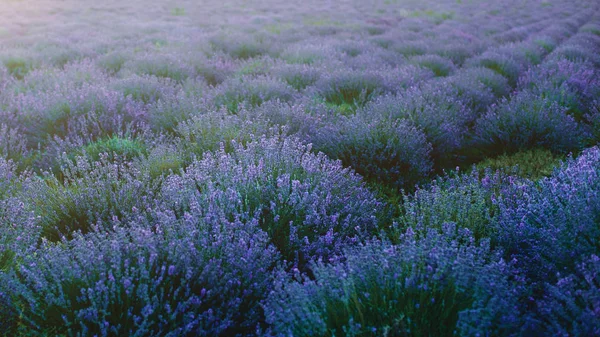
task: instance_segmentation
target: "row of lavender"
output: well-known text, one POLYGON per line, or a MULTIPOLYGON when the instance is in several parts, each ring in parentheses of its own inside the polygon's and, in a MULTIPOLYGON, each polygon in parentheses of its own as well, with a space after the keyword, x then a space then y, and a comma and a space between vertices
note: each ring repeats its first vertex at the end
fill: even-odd
POLYGON ((209 34, 200 39, 211 43, 201 60, 173 35, 151 37, 110 51, 104 42, 95 41, 84 50, 56 54, 24 48, 27 57, 4 57, 0 79, 0 321, 5 335, 280 335, 284 336, 525 335, 599 335, 598 207, 600 152, 595 148, 566 163, 549 178, 537 183, 498 173, 446 176, 403 198, 398 214, 363 182, 410 189, 442 169, 498 154, 542 147, 563 154, 598 142, 598 114, 600 26, 597 3, 582 1, 547 6, 536 2, 487 3, 488 10, 447 0, 432 10, 417 1, 409 12, 396 13, 358 30, 331 22, 305 22, 299 27, 276 26, 252 35, 209 34), (504 20, 489 20, 505 10, 504 20), (302 29, 320 34, 317 38, 307 36, 302 29), (400 14, 402 22, 389 22, 400 14))

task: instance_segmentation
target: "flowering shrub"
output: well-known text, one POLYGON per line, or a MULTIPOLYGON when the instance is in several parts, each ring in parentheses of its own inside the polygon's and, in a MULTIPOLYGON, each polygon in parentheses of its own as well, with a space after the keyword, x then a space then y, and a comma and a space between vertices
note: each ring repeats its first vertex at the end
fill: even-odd
POLYGON ((599 74, 592 64, 585 62, 573 62, 563 59, 556 61, 549 61, 538 67, 530 69, 520 80, 519 87, 530 90, 535 94, 555 102, 568 109, 567 112, 578 120, 582 119, 584 115, 588 114, 591 103, 600 93, 600 82, 598 79, 599 74))
POLYGON ((266 54, 269 52, 270 47, 266 42, 264 38, 255 36, 249 36, 245 34, 231 34, 225 35, 221 34, 213 37, 210 40, 211 47, 216 51, 221 51, 237 59, 247 59, 266 54))
POLYGON ((477 170, 473 170, 470 174, 458 174, 435 179, 430 186, 419 188, 411 195, 404 194, 401 209, 401 214, 397 221, 401 229, 412 228, 417 233, 424 233, 431 229, 439 229, 443 224, 451 222, 456 223, 459 228, 467 228, 477 240, 496 236, 493 224, 498 211, 498 207, 495 202, 511 185, 516 184, 517 179, 499 171, 494 173, 487 171, 481 177, 477 170))
POLYGON ((321 154, 310 154, 310 147, 302 144, 292 138, 264 137, 245 144, 233 144, 231 154, 222 148, 214 153, 206 153, 204 157, 187 168, 181 177, 171 176, 165 182, 162 191, 163 198, 174 210, 185 211, 194 197, 203 200, 214 200, 230 217, 253 216, 257 218, 261 227, 269 236, 284 258, 302 266, 308 261, 318 258, 326 259, 340 253, 345 244, 351 244, 368 238, 377 227, 377 217, 381 204, 365 186, 357 175, 321 154))
POLYGON ((350 167, 370 181, 393 187, 397 189, 410 187, 427 177, 431 173, 433 165, 430 155, 431 147, 422 131, 413 126, 410 122, 404 120, 394 121, 387 118, 368 115, 367 110, 356 115, 338 122, 335 127, 324 127, 316 134, 310 138, 317 150, 322 151, 330 157, 341 160, 344 165, 350 167))
POLYGON ((114 233, 94 233, 83 236, 78 234, 69 242, 43 245, 36 254, 23 257, 22 264, 9 273, 0 274, 3 283, 2 290, 11 289, 11 310, 18 311, 22 331, 27 334, 39 334, 44 331, 60 334, 88 336, 131 335, 175 335, 230 336, 254 332, 261 319, 260 300, 271 288, 270 270, 275 267, 278 256, 264 232, 260 231, 257 219, 243 223, 238 220, 229 220, 223 215, 195 203, 179 220, 172 212, 157 210, 152 212, 151 221, 140 217, 130 224, 116 222, 114 233))
POLYGON ((544 333, 555 335, 563 335, 592 336, 600 334, 600 330, 597 323, 600 309, 600 260, 597 255, 592 255, 577 266, 576 272, 560 279, 554 284, 548 285, 548 296, 540 302, 538 310, 542 312, 543 322, 545 326, 544 333))
POLYGON ((38 221, 31 212, 28 211, 24 202, 17 197, 23 185, 29 177, 25 175, 17 175, 13 164, 0 156, 0 267, 1 272, 11 267, 15 259, 32 252, 39 236, 39 230, 38 221))
POLYGON ((173 133, 179 123, 199 114, 215 109, 209 102, 210 96, 206 93, 207 89, 203 85, 196 82, 187 82, 182 90, 177 91, 164 96, 159 100, 147 106, 148 124, 155 131, 160 132, 173 133))
POLYGON ((28 75, 21 87, 17 88, 19 92, 12 97, 8 104, 8 110, 14 113, 14 125, 8 125, 21 130, 26 138, 28 147, 33 148, 40 144, 44 144, 51 138, 55 136, 62 138, 81 134, 99 136, 106 136, 119 131, 126 124, 136 122, 141 123, 145 116, 145 112, 141 105, 130 97, 125 97, 119 92, 106 88, 108 79, 87 63, 71 65, 64 73, 55 73, 43 71, 34 71, 28 75), (89 83, 94 75, 101 85, 89 83))
POLYGON ((249 77, 243 76, 243 77, 226 81, 218 87, 214 98, 214 102, 217 107, 225 107, 229 112, 236 113, 241 109, 243 104, 253 107, 259 106, 264 102, 270 100, 291 101, 295 95, 295 90, 284 82, 270 77, 249 77))
POLYGON ((18 160, 22 159, 28 152, 26 139, 22 133, 17 129, 11 128, 5 124, 0 124, 0 156, 1 156, 7 159, 18 160))
POLYGON ((487 155, 507 153, 513 153, 520 150, 542 147, 549 149, 555 152, 561 152, 565 153, 571 150, 580 148, 585 138, 585 134, 574 118, 568 115, 565 108, 546 98, 535 95, 528 91, 523 91, 509 99, 504 99, 490 110, 476 122, 474 133, 475 144, 485 150, 487 155))
POLYGON ((260 136, 264 134, 270 133, 269 127, 267 121, 260 118, 260 114, 250 114, 247 110, 243 110, 232 116, 229 112, 221 110, 222 111, 195 116, 178 124, 174 132, 182 141, 182 145, 189 157, 193 154, 200 158, 206 151, 218 151, 221 145, 225 146, 226 152, 232 152, 233 141, 240 144, 244 144, 256 136, 260 136))
POLYGON ((309 86, 313 85, 318 81, 321 76, 319 69, 303 64, 292 64, 289 65, 274 67, 273 72, 274 76, 278 77, 284 80, 289 85, 297 90, 302 90, 309 86))
POLYGON ((374 116, 382 115, 392 119, 404 119, 410 121, 424 132, 428 140, 432 145, 432 156, 437 165, 443 166, 452 160, 462 146, 468 125, 474 121, 475 115, 473 111, 468 108, 468 102, 462 101, 459 97, 457 89, 451 86, 440 87, 433 84, 426 84, 420 88, 412 88, 395 96, 386 96, 373 102, 364 109, 374 116))
POLYGON ((8 71, 10 75, 17 79, 23 79, 28 72, 35 68, 35 62, 30 57, 14 55, 5 55, 1 60, 4 66, 8 71))
POLYGON ((506 96, 510 93, 510 86, 506 78, 490 69, 483 67, 474 67, 466 69, 461 69, 461 73, 457 75, 465 78, 473 78, 480 82, 492 91, 494 95, 498 98, 506 96))
POLYGON ((108 160, 114 161, 118 157, 128 160, 145 154, 147 151, 143 143, 139 140, 116 137, 111 137, 113 138, 102 139, 87 145, 82 149, 82 153, 85 153, 92 161, 99 161, 103 153, 108 154, 108 160))
POLYGON ((467 230, 456 231, 454 225, 446 224, 441 232, 429 231, 419 240, 410 230, 403 235, 398 245, 374 242, 347 251, 343 261, 330 264, 318 263, 313 265, 314 280, 298 277, 294 280, 278 279, 265 305, 266 320, 272 325, 274 335, 290 336, 402 336, 407 334, 444 336, 465 335, 477 335, 483 331, 490 334, 505 334, 510 332, 518 318, 511 311, 515 305, 515 298, 511 296, 511 286, 506 275, 510 267, 496 254, 490 251, 489 243, 476 244, 467 230))
MULTIPOLYGON (((130 69, 138 75, 146 75, 155 76, 161 78, 168 78, 177 82, 182 82, 194 74, 194 69, 190 66, 182 62, 176 55, 162 54, 147 54, 130 61, 126 61, 119 69, 130 69)), ((112 65, 110 68, 116 69, 117 65, 112 65)))
POLYGON ((457 98, 465 103, 469 109, 473 111, 473 113, 478 115, 484 113, 490 105, 491 105, 496 101, 496 97, 493 91, 472 74, 460 74, 455 76, 449 77, 438 82, 436 84, 444 86, 449 85, 456 89, 457 98))
POLYGON ((113 87, 125 97, 129 97, 136 101, 146 104, 157 102, 165 96, 171 94, 176 91, 176 86, 173 81, 167 78, 161 78, 154 76, 142 75, 144 76, 132 75, 132 76, 114 82, 113 87))
POLYGON ((95 162, 84 157, 78 157, 74 163, 67 158, 63 158, 61 170, 63 181, 52 175, 47 175, 40 179, 34 180, 27 184, 25 193, 31 206, 41 218, 40 225, 43 229, 43 236, 51 241, 60 241, 62 237, 70 238, 77 231, 85 233, 90 231, 100 222, 106 222, 114 218, 124 219, 135 209, 145 210, 156 196, 154 195, 156 188, 150 180, 149 176, 127 162, 111 162, 106 154, 102 154, 99 161, 95 162))
POLYGON ((437 76, 447 76, 452 73, 455 69, 454 64, 449 60, 442 57, 438 55, 422 55, 411 58, 411 62, 418 65, 429 69, 437 76))
POLYGON ((108 73, 113 74, 117 74, 121 69, 127 60, 130 55, 121 51, 113 51, 100 56, 97 58, 96 63, 99 67, 108 73))
POLYGON ((291 64, 305 64, 309 65, 325 59, 330 58, 333 53, 333 49, 326 45, 302 44, 293 44, 286 48, 281 54, 281 58, 291 64))
POLYGON ((489 51, 469 61, 469 65, 484 67, 490 69, 506 78, 510 85, 515 85, 518 79, 519 75, 523 70, 522 66, 515 60, 511 56, 498 53, 498 52, 489 51))
POLYGON ((416 67, 408 67, 395 70, 386 70, 374 72, 342 71, 335 71, 323 75, 319 81, 315 84, 320 94, 328 104, 340 106, 347 106, 350 110, 355 111, 357 107, 361 107, 377 96, 410 85, 428 77, 426 72, 416 67), (390 75, 390 73, 394 75, 394 79, 390 75))
POLYGON ((600 156, 599 148, 593 148, 583 154, 577 159, 571 161, 556 171, 551 177, 541 180, 538 184, 530 183, 523 186, 521 190, 514 191, 521 197, 514 197, 509 194, 498 204, 500 209, 496 229, 499 244, 506 250, 506 254, 517 259, 518 264, 531 279, 550 282, 556 279, 557 272, 566 275, 574 272, 579 257, 597 253, 600 231, 598 227, 599 187, 598 171, 600 156))

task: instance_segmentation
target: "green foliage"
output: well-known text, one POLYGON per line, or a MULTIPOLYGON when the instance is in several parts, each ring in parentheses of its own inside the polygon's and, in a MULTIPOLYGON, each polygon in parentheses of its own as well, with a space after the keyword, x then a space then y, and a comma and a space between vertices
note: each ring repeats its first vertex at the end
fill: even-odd
MULTIPOLYGON (((436 179, 430 186, 417 189, 412 195, 404 194, 403 201, 400 205, 400 215, 397 220, 399 230, 403 231, 407 228, 412 228, 421 234, 433 229, 440 230, 444 223, 455 223, 461 228, 467 228, 477 240, 493 236, 493 229, 491 224, 497 211, 497 206, 492 202, 499 194, 502 185, 507 183, 508 176, 501 173, 492 174, 489 170, 481 176, 475 170, 470 174, 456 172, 436 179)), ((397 229, 392 227, 392 234, 397 229)))
POLYGON ((550 38, 541 37, 536 39, 533 42, 538 46, 542 48, 547 52, 551 52, 556 46, 556 42, 550 38))
POLYGON ((83 233, 91 232, 97 225, 106 224, 115 219, 123 219, 135 209, 145 210, 145 200, 152 200, 155 189, 151 184, 149 177, 138 170, 130 163, 115 163, 109 160, 106 155, 100 155, 100 162, 93 162, 84 157, 77 157, 76 164, 65 156, 61 159, 62 165, 60 175, 64 177, 62 181, 51 174, 47 174, 28 185, 26 195, 29 199, 29 203, 36 215, 40 216, 40 225, 42 229, 42 236, 52 242, 59 242, 63 237, 70 239, 77 230, 83 233))
POLYGON ((296 93, 295 90, 286 83, 274 78, 268 77, 256 77, 256 78, 244 76, 227 82, 222 84, 219 91, 214 98, 214 102, 217 107, 225 107, 230 113, 238 113, 244 106, 251 107, 257 107, 269 100, 291 101, 296 93))
POLYGON ((417 10, 410 13, 409 12, 409 17, 425 17, 429 18, 437 24, 439 24, 443 22, 443 21, 450 20, 454 18, 455 14, 453 11, 445 11, 423 10, 417 10))
POLYGON ((559 166, 564 157, 560 155, 552 153, 550 150, 542 148, 521 151, 513 154, 506 154, 493 158, 488 158, 483 161, 478 163, 476 167, 481 172, 488 168, 494 170, 504 170, 515 169, 511 171, 522 177, 534 180, 537 180, 551 175, 555 168, 559 166))
POLYGON ((151 178, 154 179, 168 175, 173 173, 177 174, 185 165, 184 157, 175 148, 165 145, 161 145, 151 150, 144 163, 148 170, 151 178))
POLYGON ((97 62, 98 65, 107 72, 111 74, 115 74, 119 72, 124 64, 127 60, 127 58, 124 53, 113 51, 98 57, 97 62))
POLYGON ((144 58, 129 62, 126 64, 131 66, 137 74, 155 76, 159 78, 168 78, 180 83, 186 80, 189 76, 190 71, 181 65, 181 62, 168 57, 160 56, 149 56, 144 58))
POLYGON ((144 143, 138 140, 123 138, 114 135, 113 137, 101 139, 87 145, 72 155, 73 158, 84 153, 88 155, 88 157, 95 161, 100 160, 100 155, 104 153, 108 154, 108 158, 111 160, 119 159, 128 160, 138 157, 147 153, 147 149, 144 143))
POLYGON ((33 61, 22 57, 12 56, 2 57, 2 62, 10 74, 17 79, 23 79, 27 73, 33 69, 33 61))
POLYGON ((355 113, 356 109, 363 106, 381 92, 385 91, 386 85, 385 80, 381 74, 375 73, 368 73, 362 74, 358 72, 351 71, 349 72, 336 72, 329 74, 323 76, 316 85, 319 89, 320 94, 327 104, 339 106, 341 112, 351 111, 355 113))
POLYGON ((355 103, 353 104, 345 102, 337 103, 325 101, 325 105, 329 108, 336 112, 337 114, 346 116, 353 115, 356 111, 359 105, 355 103))
POLYGON ((587 32, 600 36, 600 24, 594 23, 588 23, 580 28, 579 31, 582 32, 587 32))
POLYGON ((244 64, 236 73, 241 76, 248 75, 265 75, 268 68, 268 64, 265 60, 257 59, 251 59, 244 63, 244 64))
POLYGON ((169 94, 173 94, 178 87, 176 83, 169 78, 160 78, 155 76, 147 75, 141 76, 135 75, 114 82, 113 87, 116 90, 120 92, 126 97, 130 97, 134 100, 147 104, 155 103, 169 94))
POLYGON ((179 7, 175 7, 171 9, 171 15, 176 16, 184 16, 186 13, 185 8, 179 7))
POLYGON ((417 56, 412 59, 411 58, 411 62, 422 67, 430 69, 437 77, 441 77, 448 76, 455 68, 451 61, 440 56, 436 55, 423 55, 421 56, 417 56))

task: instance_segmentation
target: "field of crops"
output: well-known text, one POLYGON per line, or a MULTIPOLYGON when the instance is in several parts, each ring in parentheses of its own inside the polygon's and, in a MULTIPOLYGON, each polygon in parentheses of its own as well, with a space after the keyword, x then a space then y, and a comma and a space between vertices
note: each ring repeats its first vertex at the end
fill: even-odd
POLYGON ((0 4, 0 336, 486 336, 600 336, 600 148, 600 3, 596 0, 268 0, 178 1, 2 0, 0 4))

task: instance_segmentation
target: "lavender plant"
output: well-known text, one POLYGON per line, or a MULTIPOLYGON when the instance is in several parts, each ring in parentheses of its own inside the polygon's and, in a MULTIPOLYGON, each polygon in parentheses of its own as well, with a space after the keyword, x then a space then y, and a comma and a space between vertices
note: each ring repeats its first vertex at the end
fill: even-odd
POLYGON ((438 55, 421 55, 410 58, 410 62, 423 67, 430 69, 436 76, 441 77, 447 76, 452 73, 455 69, 454 64, 449 60, 442 57, 438 55))
POLYGON ((392 233, 400 229, 412 228, 416 234, 422 234, 433 229, 439 230, 443 224, 451 222, 457 224, 458 228, 467 228, 475 240, 496 237, 494 225, 499 209, 495 202, 499 197, 507 193, 511 185, 515 185, 518 179, 500 171, 493 172, 488 169, 482 174, 476 170, 472 170, 471 173, 461 173, 457 171, 453 174, 435 179, 429 186, 419 188, 412 194, 404 194, 401 209, 401 213, 397 220, 397 228, 392 227, 392 233))
POLYGON ((585 62, 572 62, 564 59, 556 61, 549 61, 538 67, 530 69, 520 80, 519 88, 531 90, 535 94, 555 102, 568 109, 567 113, 580 121, 584 115, 589 114, 589 108, 592 102, 600 91, 600 82, 597 80, 598 76, 597 71, 592 64, 585 62))
POLYGON ((309 86, 313 85, 318 81, 321 76, 319 69, 308 66, 304 64, 292 64, 288 65, 282 66, 277 66, 272 69, 274 75, 284 80, 288 84, 297 90, 302 90, 309 86))
POLYGON ((326 103, 340 108, 342 112, 349 113, 355 112, 357 108, 362 107, 374 98, 379 95, 392 92, 401 88, 405 88, 418 82, 432 77, 432 72, 412 66, 409 66, 401 68, 364 72, 354 71, 334 71, 328 74, 322 76, 320 80, 315 84, 319 93, 324 99, 326 103))
POLYGON ((236 113, 241 109, 243 104, 247 104, 251 107, 255 107, 260 105, 264 102, 270 100, 291 101, 294 97, 296 93, 294 89, 282 81, 269 77, 243 77, 226 81, 218 87, 214 97, 214 104, 218 107, 225 107, 229 112, 236 113))
POLYGON ((396 121, 383 117, 369 115, 368 110, 337 122, 335 127, 324 127, 309 138, 318 151, 322 151, 331 158, 340 160, 346 166, 350 167, 369 181, 378 183, 395 189, 408 188, 428 177, 434 167, 430 156, 431 146, 428 142, 424 133, 409 122, 404 120, 396 121))
POLYGON ((11 159, 16 161, 20 161, 23 157, 27 156, 28 149, 27 148, 27 143, 24 135, 19 129, 11 128, 5 124, 0 124, 0 156, 1 156, 7 159, 11 159))
POLYGON ((275 284, 275 289, 264 304, 266 319, 272 325, 273 335, 282 336, 426 336, 433 335, 442 336, 490 334, 507 334, 513 330, 518 319, 510 310, 516 305, 507 276, 510 267, 498 255, 491 251, 487 242, 475 243, 468 230, 457 231, 454 225, 446 224, 441 232, 430 231, 420 240, 410 230, 402 236, 399 245, 375 242, 346 251, 345 260, 330 264, 320 263, 313 264, 314 281, 300 276, 279 278, 275 284))
POLYGON ((420 87, 414 87, 395 96, 385 96, 369 105, 364 109, 375 116, 384 116, 390 119, 404 119, 410 121, 424 132, 428 142, 432 144, 432 157, 438 166, 443 167, 452 162, 464 143, 464 139, 468 125, 474 122, 475 116, 474 112, 467 107, 469 103, 461 100, 458 96, 458 90, 450 86, 440 87, 427 83, 420 87))
POLYGON ((345 245, 362 241, 370 236, 377 227, 377 217, 382 205, 364 185, 360 177, 322 154, 312 154, 309 147, 292 138, 265 137, 248 142, 244 145, 234 143, 229 154, 222 148, 214 153, 206 153, 203 158, 187 168, 181 177, 172 176, 167 179, 162 190, 163 197, 172 208, 180 212, 188 209, 191 198, 216 199, 227 215, 233 218, 248 214, 257 218, 261 227, 285 259, 302 267, 309 261, 318 258, 328 259, 340 253, 345 245))
POLYGON ((60 241, 64 237, 68 239, 76 232, 89 232, 96 226, 97 222, 106 222, 113 218, 124 219, 136 209, 145 210, 156 197, 156 189, 148 174, 140 170, 127 161, 113 162, 109 159, 108 153, 100 154, 100 161, 93 161, 85 157, 76 157, 76 163, 65 157, 62 162, 62 181, 52 175, 48 174, 27 184, 25 193, 29 206, 42 218, 40 225, 43 229, 43 237, 54 242, 60 241))
POLYGON ((210 41, 212 48, 216 51, 222 51, 238 59, 247 59, 267 54, 270 52, 270 47, 266 42, 264 37, 255 35, 249 36, 242 34, 221 34, 213 37, 210 41))
POLYGON ((580 336, 594 336, 600 334, 597 322, 600 309, 600 260, 596 254, 583 259, 577 266, 576 272, 560 279, 554 284, 548 285, 548 296, 539 303, 539 310, 543 315, 544 333, 565 336, 571 335, 580 336))
POLYGON ((267 236, 259 228, 258 220, 243 222, 231 220, 211 207, 203 208, 195 201, 189 212, 179 219, 171 212, 159 209, 152 211, 151 221, 141 216, 129 224, 114 222, 115 231, 110 233, 95 232, 85 236, 78 234, 71 241, 56 245, 44 244, 36 254, 25 256, 21 264, 11 272, 0 274, 3 283, 2 290, 10 289, 11 305, 20 317, 20 331, 27 335, 57 334, 89 336, 135 335, 139 336, 166 335, 237 336, 255 332, 261 319, 260 299, 271 289, 271 271, 276 265, 278 254, 268 242, 267 236))
POLYGON ((525 90, 514 96, 510 100, 504 99, 500 103, 489 110, 487 114, 478 119, 474 128, 474 143, 483 149, 487 155, 513 153, 522 150, 543 147, 559 153, 566 153, 571 150, 580 148, 586 136, 584 131, 574 118, 566 113, 566 109, 554 102, 525 90))
POLYGON ((193 117, 178 124, 175 130, 175 134, 182 142, 182 146, 185 152, 190 159, 194 155, 200 158, 205 152, 212 151, 214 152, 219 150, 221 145, 225 146, 225 152, 231 152, 235 143, 244 144, 256 137, 267 134, 271 134, 276 131, 270 129, 267 119, 260 119, 260 114, 243 109, 235 115, 231 115, 228 111, 222 110, 193 117))
POLYGON ((496 226, 498 242, 504 247, 507 255, 516 258, 519 266, 532 280, 552 282, 558 274, 567 275, 574 272, 578 257, 598 253, 598 239, 599 233, 597 224, 598 192, 598 163, 600 152, 597 148, 592 148, 576 159, 571 160, 548 178, 541 180, 538 184, 528 183, 503 198, 497 205, 500 209, 496 226), (521 197, 514 197, 515 193, 521 197))
POLYGON ((514 86, 517 82, 519 75, 523 70, 523 66, 517 62, 514 58, 509 55, 503 54, 496 51, 487 51, 479 56, 468 61, 468 66, 478 66, 488 68, 505 77, 508 81, 510 85, 514 86))

